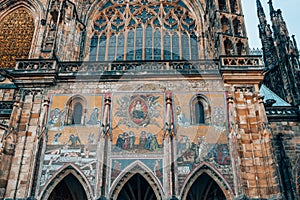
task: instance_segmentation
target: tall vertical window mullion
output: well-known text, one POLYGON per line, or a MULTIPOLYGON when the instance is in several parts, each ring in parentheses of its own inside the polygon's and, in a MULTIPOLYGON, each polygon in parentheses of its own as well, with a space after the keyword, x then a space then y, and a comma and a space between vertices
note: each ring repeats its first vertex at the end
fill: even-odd
POLYGON ((97 54, 98 38, 97 34, 94 34, 92 38, 91 39, 90 49, 89 60, 92 61, 96 61, 97 54))
POLYGON ((182 59, 185 60, 189 60, 191 59, 190 55, 190 51, 189 36, 185 33, 183 33, 182 36, 182 59))
POLYGON ((180 59, 180 55, 179 38, 176 32, 172 37, 172 59, 174 60, 178 60, 180 59))
POLYGON ((196 35, 194 34, 196 33, 192 33, 190 39, 191 37, 191 50, 192 60, 197 60, 198 58, 198 40, 196 35))
POLYGON ((151 60, 153 59, 152 50, 152 29, 149 25, 146 29, 146 36, 145 57, 146 60, 151 60))
POLYGON ((126 60, 133 60, 134 58, 134 33, 132 29, 128 31, 127 42, 127 47, 126 60))
POLYGON ((118 36, 118 40, 117 51, 117 55, 116 60, 120 60, 118 61, 124 60, 124 34, 122 33, 121 32, 118 36))
POLYGON ((154 35, 154 60, 159 60, 163 59, 161 57, 161 34, 159 30, 155 30, 154 35))
POLYGON ((103 33, 100 37, 99 45, 98 50, 99 48, 98 53, 98 61, 103 61, 105 60, 106 46, 106 37, 103 33))
POLYGON ((143 48, 143 29, 140 24, 139 26, 136 30, 136 51, 135 49, 136 55, 136 60, 142 60, 143 48))
POLYGON ((167 60, 171 60, 171 44, 170 35, 166 32, 165 31, 164 40, 164 48, 163 46, 164 50, 164 59, 167 60))
POLYGON ((109 42, 108 53, 108 59, 106 60, 110 61, 114 61, 115 57, 116 41, 116 36, 114 33, 110 38, 109 42))

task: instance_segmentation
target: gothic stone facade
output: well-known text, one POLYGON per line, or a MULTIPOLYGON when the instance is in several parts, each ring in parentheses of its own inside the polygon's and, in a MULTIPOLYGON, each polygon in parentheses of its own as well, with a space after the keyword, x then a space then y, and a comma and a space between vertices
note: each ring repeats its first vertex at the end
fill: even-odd
POLYGON ((200 0, 196 1, 178 0, 163 1, 153 0, 88 0, 45 0, 39 1, 5 0, 0 3, 0 134, 1 138, 0 169, 0 198, 7 199, 181 199, 297 199, 299 195, 300 170, 299 99, 299 54, 295 40, 291 41, 280 11, 275 11, 270 1, 274 35, 267 24, 262 6, 257 0, 260 34, 262 40, 264 57, 250 55, 242 9, 241 0, 200 0), (266 100, 260 93, 260 87, 263 82, 290 106, 272 106, 272 99, 266 100))

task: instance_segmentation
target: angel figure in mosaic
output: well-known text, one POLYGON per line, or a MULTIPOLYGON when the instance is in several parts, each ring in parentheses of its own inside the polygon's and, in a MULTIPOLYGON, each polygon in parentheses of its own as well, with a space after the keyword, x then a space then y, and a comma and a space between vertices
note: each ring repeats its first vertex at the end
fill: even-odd
POLYGON ((50 112, 50 119, 48 123, 50 127, 50 130, 61 130, 61 129, 63 125, 64 119, 64 115, 65 111, 63 110, 58 109, 60 108, 56 108, 50 112))

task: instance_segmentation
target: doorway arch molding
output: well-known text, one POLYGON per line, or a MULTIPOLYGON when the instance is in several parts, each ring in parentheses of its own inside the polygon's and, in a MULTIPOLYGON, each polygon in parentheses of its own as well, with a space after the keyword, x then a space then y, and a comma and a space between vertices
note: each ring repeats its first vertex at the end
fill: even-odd
POLYGON ((192 173, 187 176, 180 191, 180 198, 178 199, 185 199, 193 184, 201 175, 205 173, 216 182, 224 194, 227 200, 231 200, 234 199, 234 193, 228 182, 216 168, 210 164, 206 162, 203 162, 195 168, 192 173))
POLYGON ((56 173, 52 175, 52 177, 48 180, 40 194, 39 198, 37 199, 46 200, 49 198, 49 197, 51 193, 60 182, 67 176, 71 174, 72 175, 79 181, 85 192, 88 200, 90 200, 94 199, 93 191, 91 185, 90 185, 88 180, 85 176, 83 172, 77 167, 73 164, 65 164, 64 166, 59 169, 56 173))
POLYGON ((162 200, 164 195, 163 187, 162 187, 161 183, 151 170, 145 164, 140 161, 135 161, 124 169, 120 174, 114 181, 110 189, 109 195, 110 199, 117 199, 118 195, 121 191, 122 189, 125 185, 134 175, 139 174, 147 181, 152 188, 154 192, 156 197, 158 200, 162 200))

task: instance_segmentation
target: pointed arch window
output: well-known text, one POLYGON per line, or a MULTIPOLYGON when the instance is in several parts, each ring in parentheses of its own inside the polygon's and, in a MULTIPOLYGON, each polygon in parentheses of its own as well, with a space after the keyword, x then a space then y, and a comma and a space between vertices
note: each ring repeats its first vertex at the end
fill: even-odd
POLYGON ((233 45, 230 39, 226 38, 224 42, 225 54, 228 55, 233 55, 234 49, 233 50, 233 45))
POLYGON ((210 118, 210 114, 209 105, 205 97, 201 95, 197 95, 192 99, 191 106, 191 121, 193 125, 205 124, 209 123, 210 118))
POLYGON ((226 200, 226 197, 224 193, 218 183, 211 177, 206 173, 204 172, 196 179, 190 188, 186 191, 184 191, 185 195, 186 195, 186 199, 197 200, 205 199, 222 200, 226 200))
POLYGON ((233 21, 234 34, 237 35, 242 35, 241 30, 241 23, 239 19, 237 18, 236 17, 233 21))
POLYGON ((236 44, 237 47, 237 51, 238 55, 242 55, 243 53, 244 48, 244 44, 240 41, 236 44))
POLYGON ((28 58, 30 50, 34 32, 35 27, 34 26, 34 20, 31 14, 24 8, 20 8, 10 13, 1 19, 0 26, 0 68, 14 68, 15 66, 16 59, 23 59, 28 58))
POLYGON ((80 97, 73 97, 68 101, 67 106, 67 116, 65 124, 68 125, 83 125, 84 123, 85 118, 86 102, 84 98, 80 97))
POLYGON ((57 199, 55 200, 66 199, 84 200, 88 200, 88 198, 84 189, 84 188, 80 182, 74 175, 70 173, 70 174, 66 176, 63 180, 60 181, 52 191, 48 199, 51 200, 57 199))
POLYGON ((136 0, 128 1, 122 1, 109 0, 99 11, 99 13, 93 22, 92 32, 91 37, 86 41, 89 41, 89 60, 96 58, 96 61, 133 60, 162 60, 160 59, 171 60, 192 59, 194 60, 199 59, 199 46, 198 29, 195 16, 181 0, 163 1, 154 1, 146 0, 141 2, 136 0), (101 45, 101 37, 105 36, 108 44, 107 57, 99 56, 94 57, 95 52, 103 51, 103 45, 101 45), (94 51, 96 43, 97 51, 94 51))

